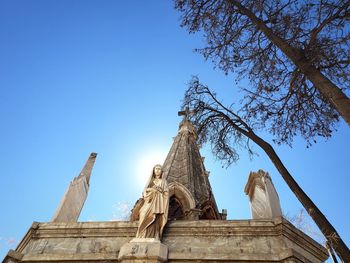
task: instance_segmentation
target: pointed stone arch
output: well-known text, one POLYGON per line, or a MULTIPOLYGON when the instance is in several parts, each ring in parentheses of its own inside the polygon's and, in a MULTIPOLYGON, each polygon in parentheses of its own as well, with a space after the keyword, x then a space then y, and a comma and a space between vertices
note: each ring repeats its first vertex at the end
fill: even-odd
POLYGON ((216 211, 215 210, 215 206, 211 200, 208 200, 202 204, 201 208, 202 212, 199 218, 199 219, 203 220, 215 220, 222 219, 216 215, 220 214, 216 211))
POLYGON ((186 187, 181 184, 177 182, 173 182, 169 184, 169 202, 170 200, 169 207, 169 219, 183 219, 188 212, 195 208, 195 201, 192 195, 186 187))
POLYGON ((178 220, 183 219, 185 218, 185 214, 184 209, 181 203, 175 195, 172 195, 169 200, 169 207, 168 216, 168 220, 178 220))

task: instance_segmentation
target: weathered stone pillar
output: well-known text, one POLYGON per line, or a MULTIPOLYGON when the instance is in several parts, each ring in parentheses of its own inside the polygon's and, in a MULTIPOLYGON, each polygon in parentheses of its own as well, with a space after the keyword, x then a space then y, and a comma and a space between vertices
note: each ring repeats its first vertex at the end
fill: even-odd
POLYGON ((245 193, 249 196, 252 215, 252 219, 262 219, 273 218, 278 217, 282 215, 279 199, 277 192, 268 173, 264 172, 262 169, 257 172, 251 172, 249 176, 248 181, 245 187, 245 193))
POLYGON ((153 238, 134 238, 129 242, 123 245, 120 250, 118 258, 118 261, 122 263, 162 263, 167 262, 168 256, 168 247, 160 242, 160 241, 153 238))
POLYGON ((97 154, 95 153, 91 153, 79 176, 74 178, 71 182, 55 213, 53 217, 52 222, 77 222, 82 209, 88 194, 89 186, 89 182, 97 154))

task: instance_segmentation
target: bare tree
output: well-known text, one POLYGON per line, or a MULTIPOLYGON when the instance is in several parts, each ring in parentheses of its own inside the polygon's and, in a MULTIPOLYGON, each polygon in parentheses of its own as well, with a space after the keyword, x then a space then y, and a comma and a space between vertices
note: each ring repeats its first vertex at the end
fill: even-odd
POLYGON ((293 214, 288 214, 290 213, 283 214, 283 217, 287 219, 290 222, 296 227, 314 239, 318 242, 324 245, 326 245, 326 240, 321 232, 317 229, 315 227, 310 220, 310 216, 309 218, 306 211, 303 207, 297 213, 293 214))
POLYGON ((216 65, 227 73, 233 71, 237 73, 237 81, 248 77, 251 84, 249 89, 245 89, 244 110, 244 117, 250 118, 254 117, 261 126, 269 125, 269 129, 275 136, 277 143, 291 143, 294 136, 300 133, 310 145, 316 136, 330 137, 339 119, 339 114, 350 126, 350 101, 346 94, 349 90, 350 84, 350 25, 350 1, 346 0, 287 0, 283 1, 277 0, 175 0, 175 6, 182 14, 182 26, 187 27, 190 33, 198 32, 204 33, 206 41, 206 47, 198 50, 207 59, 211 59, 216 65))
POLYGON ((297 183, 293 178, 271 145, 266 141, 257 135, 244 119, 232 110, 232 107, 227 107, 217 99, 215 93, 211 92, 207 86, 202 85, 196 77, 191 80, 185 95, 182 107, 193 109, 194 114, 190 117, 198 131, 198 139, 200 144, 208 142, 211 142, 213 154, 228 165, 238 160, 239 155, 236 149, 238 145, 252 153, 250 145, 251 141, 258 145, 268 156, 287 184, 316 224, 331 246, 332 246, 338 255, 345 262, 350 262, 350 252, 348 248, 332 225, 297 183))

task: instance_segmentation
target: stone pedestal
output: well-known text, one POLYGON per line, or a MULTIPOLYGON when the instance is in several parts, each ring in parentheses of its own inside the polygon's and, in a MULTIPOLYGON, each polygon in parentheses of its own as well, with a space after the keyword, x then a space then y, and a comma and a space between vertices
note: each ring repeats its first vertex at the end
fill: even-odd
POLYGON ((167 262, 168 254, 168 247, 159 241, 152 238, 135 238, 122 246, 119 253, 118 261, 124 263, 160 263, 167 262))
POLYGON ((164 262, 176 263, 183 262, 189 263, 208 262, 222 262, 250 263, 254 262, 265 263, 288 263, 292 262, 305 263, 321 263, 327 260, 327 250, 296 228, 281 216, 273 219, 245 220, 175 220, 168 222, 162 237, 162 243, 153 239, 134 239, 138 226, 138 222, 122 221, 99 222, 43 223, 36 223, 30 229, 18 245, 15 251, 10 251, 2 263, 69 263, 76 262, 96 263, 164 262))

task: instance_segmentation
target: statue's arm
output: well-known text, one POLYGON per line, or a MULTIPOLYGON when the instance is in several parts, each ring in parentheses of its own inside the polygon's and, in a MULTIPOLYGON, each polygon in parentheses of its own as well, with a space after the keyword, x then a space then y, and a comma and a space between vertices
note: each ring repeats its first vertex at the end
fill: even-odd
POLYGON ((147 199, 148 198, 155 192, 157 191, 153 188, 146 188, 144 192, 143 193, 143 197, 147 199))
POLYGON ((163 190, 164 195, 168 196, 169 189, 168 186, 167 182, 165 181, 164 185, 163 190))

